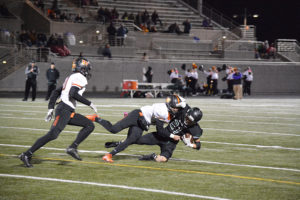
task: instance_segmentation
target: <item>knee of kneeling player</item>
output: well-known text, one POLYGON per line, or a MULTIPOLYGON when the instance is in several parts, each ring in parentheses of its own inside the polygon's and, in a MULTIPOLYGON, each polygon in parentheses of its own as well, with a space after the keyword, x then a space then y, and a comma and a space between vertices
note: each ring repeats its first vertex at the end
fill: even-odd
POLYGON ((91 122, 87 127, 91 132, 95 129, 95 125, 91 122))
POLYGON ((155 159, 156 162, 166 162, 169 160, 164 156, 158 155, 155 159))

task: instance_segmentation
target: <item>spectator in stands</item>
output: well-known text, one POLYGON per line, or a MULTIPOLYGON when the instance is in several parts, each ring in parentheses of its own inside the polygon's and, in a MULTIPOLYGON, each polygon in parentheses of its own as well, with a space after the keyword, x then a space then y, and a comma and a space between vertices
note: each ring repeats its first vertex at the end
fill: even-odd
POLYGON ((108 8, 106 8, 104 9, 105 23, 110 22, 111 22, 112 19, 111 14, 111 13, 108 8))
POLYGON ((138 13, 135 18, 135 23, 139 28, 142 24, 142 16, 141 12, 138 12, 138 13))
POLYGON ((126 20, 128 20, 129 15, 128 14, 126 10, 121 19, 126 20))
POLYGON ((134 21, 135 19, 135 17, 133 13, 131 12, 128 17, 128 20, 130 20, 134 21))
POLYGON ((153 75, 152 68, 151 66, 148 66, 148 68, 145 74, 144 74, 146 78, 147 82, 148 83, 152 83, 152 79, 153 75))
POLYGON ((62 22, 68 21, 69 19, 69 18, 65 12, 64 12, 59 16, 61 17, 59 17, 62 22))
POLYGON ((128 29, 125 27, 124 26, 122 23, 121 26, 118 28, 117 33, 118 39, 117 37, 118 43, 118 45, 123 46, 124 44, 124 40, 126 36, 127 32, 128 34, 128 29))
POLYGON ((112 21, 110 24, 111 25, 107 27, 107 28, 109 43, 111 46, 115 46, 115 38, 117 30, 116 29, 112 21))
POLYGON ((44 0, 37 0, 35 3, 35 5, 39 8, 44 12, 45 10, 44 9, 45 3, 44 5, 44 0))
POLYGON ((149 61, 149 57, 145 51, 143 54, 142 61, 147 61, 145 62, 149 61))
POLYGON ((58 80, 60 75, 58 70, 55 68, 55 64, 52 62, 49 69, 48 69, 46 73, 46 77, 48 81, 48 89, 47 94, 45 100, 47 101, 49 99, 52 92, 52 91, 56 89, 57 80, 58 80))
POLYGON ((32 46, 32 42, 31 41, 28 33, 26 32, 28 31, 22 30, 22 32, 19 37, 20 42, 24 45, 31 47, 32 46))
POLYGON ((108 44, 106 44, 104 49, 102 50, 102 54, 105 58, 107 56, 110 60, 112 57, 111 50, 110 49, 110 45, 108 44))
POLYGON ((148 12, 147 9, 145 9, 142 15, 142 23, 148 24, 150 21, 150 17, 148 12))
POLYGON ((239 70, 239 69, 235 67, 234 69, 233 78, 233 86, 234 96, 234 100, 242 99, 243 90, 242 85, 242 74, 239 70))
POLYGON ((98 1, 96 0, 90 0, 90 6, 98 6, 98 1))
POLYGON ((248 67, 243 74, 244 83, 243 88, 243 95, 245 96, 247 93, 250 97, 251 93, 251 86, 253 79, 253 73, 250 67, 248 67))
POLYGON ((26 77, 26 81, 24 97, 23 101, 27 101, 29 95, 30 89, 31 87, 32 91, 32 101, 35 101, 36 95, 37 82, 36 80, 39 73, 39 69, 38 66, 35 65, 35 61, 33 61, 29 64, 30 65, 26 67, 25 71, 26 77))
POLYGON ((53 0, 51 9, 56 15, 60 15, 60 11, 58 7, 58 1, 57 0, 53 0))
POLYGON ((274 44, 273 42, 267 50, 266 49, 267 58, 269 59, 271 56, 274 60, 276 57, 276 47, 275 49, 274 44))
POLYGON ((154 10, 151 16, 152 23, 153 22, 156 26, 157 22, 158 20, 160 24, 160 26, 162 26, 162 22, 159 17, 156 11, 157 10, 154 10))
POLYGON ((49 10, 48 13, 48 17, 53 20, 56 20, 57 19, 57 15, 53 10, 49 10))
POLYGON ((111 19, 114 20, 119 18, 119 14, 117 10, 116 11, 116 7, 113 7, 115 8, 111 10, 111 19))
POLYGON ((29 31, 29 37, 31 41, 32 45, 36 45, 37 37, 35 30, 31 30, 33 31, 29 31))
POLYGON ((5 4, 6 3, 2 3, 0 6, 0 15, 7 17, 12 16, 12 15, 9 11, 5 4))
POLYGON ((188 33, 190 33, 191 26, 191 22, 190 24, 189 19, 186 19, 183 23, 184 29, 184 33, 190 34, 188 33))
POLYGON ((217 68, 215 67, 217 66, 213 66, 212 69, 212 74, 211 78, 212 82, 212 89, 213 95, 217 95, 218 93, 218 84, 219 74, 218 74, 219 72, 217 68))
POLYGON ((83 23, 83 19, 80 14, 81 13, 78 13, 74 20, 75 23, 83 23))
POLYGON ((100 7, 97 12, 98 16, 98 20, 104 24, 106 23, 105 11, 104 10, 102 7, 100 7))
POLYGON ((202 27, 209 27, 210 25, 210 24, 209 20, 205 17, 202 22, 202 27))
POLYGON ((177 33, 179 36, 182 32, 179 27, 177 23, 175 22, 176 23, 172 24, 168 27, 168 31, 166 32, 173 33, 177 33))

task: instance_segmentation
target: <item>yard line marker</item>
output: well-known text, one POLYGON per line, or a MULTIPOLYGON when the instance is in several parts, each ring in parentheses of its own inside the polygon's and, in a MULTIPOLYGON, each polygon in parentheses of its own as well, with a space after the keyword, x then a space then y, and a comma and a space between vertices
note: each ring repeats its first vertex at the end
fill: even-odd
MULTIPOLYGON (((300 182, 287 181, 283 180, 279 180, 264 178, 257 177, 239 176, 241 175, 226 174, 211 172, 188 170, 177 169, 165 168, 153 167, 140 165, 120 164, 103 162, 87 161, 81 161, 65 159, 55 158, 50 158, 44 157, 42 158, 38 158, 38 159, 54 161, 61 161, 65 162, 89 164, 106 165, 121 167, 125 167, 141 169, 145 169, 161 171, 178 172, 192 174, 198 174, 205 175, 218 176, 236 178, 241 179, 252 180, 268 182, 279 183, 295 185, 300 185, 300 182)), ((5 157, 3 156, 8 156, 8 155, 0 153, 0 156, 5 157)))
POLYGON ((164 194, 181 196, 198 198, 216 200, 228 200, 228 199, 216 197, 199 195, 195 194, 191 194, 179 192, 170 191, 157 189, 146 188, 138 187, 134 187, 123 185, 108 184, 95 182, 79 181, 63 179, 52 178, 44 177, 28 176, 12 174, 0 174, 1 177, 18 178, 35 180, 48 181, 56 182, 69 183, 81 184, 86 185, 90 185, 102 187, 106 187, 123 189, 130 190, 143 191, 147 192, 160 193, 164 194))
MULTIPOLYGON (((216 162, 212 161, 198 160, 192 160, 177 158, 171 158, 171 160, 180 161, 191 162, 195 162, 209 164, 226 165, 230 166, 245 167, 254 168, 267 169, 278 170, 287 171, 300 172, 300 169, 283 168, 275 167, 262 166, 254 165, 237 164, 229 163, 216 162)), ((5 144, 0 144, 0 146, 12 147, 25 148, 29 148, 31 147, 27 145, 23 145, 5 144)), ((79 152, 86 153, 90 153, 105 154, 109 152, 105 151, 100 151, 82 150, 78 150, 79 152)), ((42 147, 42 149, 51 150, 64 151, 65 153, 65 149, 60 148, 42 147)), ((139 157, 141 155, 133 154, 120 153, 117 155, 123 155, 135 157, 139 157)))

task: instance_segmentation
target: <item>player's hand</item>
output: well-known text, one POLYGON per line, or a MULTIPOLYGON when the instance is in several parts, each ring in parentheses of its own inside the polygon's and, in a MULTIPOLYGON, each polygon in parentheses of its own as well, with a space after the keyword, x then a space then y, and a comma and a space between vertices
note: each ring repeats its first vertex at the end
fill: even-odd
POLYGON ((173 139, 176 141, 179 141, 180 140, 180 136, 176 135, 175 134, 173 139))
POLYGON ((91 102, 90 107, 95 111, 93 112, 97 113, 97 109, 95 105, 92 103, 91 102))
POLYGON ((46 123, 47 122, 51 121, 51 120, 53 116, 53 109, 49 109, 47 114, 45 118, 46 123))

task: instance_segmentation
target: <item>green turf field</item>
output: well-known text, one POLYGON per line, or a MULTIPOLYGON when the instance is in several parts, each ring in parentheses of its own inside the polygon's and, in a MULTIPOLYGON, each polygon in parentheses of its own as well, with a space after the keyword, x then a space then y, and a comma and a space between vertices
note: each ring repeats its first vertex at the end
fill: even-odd
MULTIPOLYGON (((108 141, 119 141, 126 137, 127 129, 117 134, 110 134, 97 123, 94 132, 78 147, 83 161, 77 161, 65 153, 65 148, 69 146, 75 138, 79 128, 68 126, 57 139, 49 143, 42 149, 36 152, 32 161, 33 168, 25 168, 17 156, 33 144, 36 140, 48 131, 50 124, 44 121, 47 110, 47 102, 41 99, 34 102, 23 102, 19 99, 0 98, 0 199, 22 199, 26 200, 57 199, 69 200, 80 199, 136 200, 145 199, 247 199, 252 200, 271 199, 300 199, 300 99, 260 98, 245 99, 238 101, 208 98, 196 99, 187 99, 188 105, 200 107, 204 114, 200 124, 204 131, 202 138, 202 147, 200 151, 194 150, 185 146, 181 141, 177 146, 172 159, 165 163, 157 163, 149 161, 139 161, 138 157, 143 154, 159 153, 159 148, 155 146, 144 146, 132 145, 119 155, 115 156, 113 164, 104 163, 101 158, 109 149, 104 148, 104 143, 108 141)), ((96 98, 91 100, 96 104, 101 117, 116 122, 123 117, 123 112, 128 111, 157 102, 164 102, 164 99, 114 99, 96 98)), ((82 114, 92 114, 92 110, 88 107, 79 104, 77 111, 82 114)))

